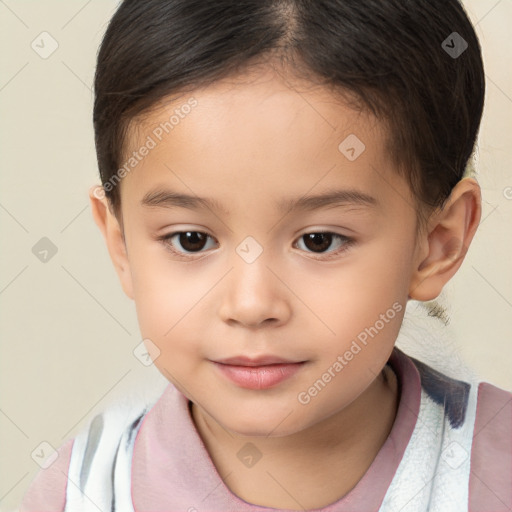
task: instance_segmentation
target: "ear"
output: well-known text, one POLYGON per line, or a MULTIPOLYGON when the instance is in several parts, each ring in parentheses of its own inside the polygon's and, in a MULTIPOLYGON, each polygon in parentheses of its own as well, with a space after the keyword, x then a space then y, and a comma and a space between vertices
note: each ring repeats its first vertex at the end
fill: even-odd
POLYGON ((117 219, 113 213, 109 202, 102 187, 98 185, 94 185, 89 190, 89 196, 93 218, 103 235, 112 261, 117 273, 124 291, 129 298, 133 299, 133 288, 128 256, 123 231, 117 219))
POLYGON ((426 232, 419 237, 417 255, 410 284, 409 298, 420 301, 434 300, 441 292, 444 286, 453 276, 457 271, 462 263, 479 224, 481 216, 481 189, 474 178, 463 178, 453 189, 443 208, 434 214, 430 220, 426 232))

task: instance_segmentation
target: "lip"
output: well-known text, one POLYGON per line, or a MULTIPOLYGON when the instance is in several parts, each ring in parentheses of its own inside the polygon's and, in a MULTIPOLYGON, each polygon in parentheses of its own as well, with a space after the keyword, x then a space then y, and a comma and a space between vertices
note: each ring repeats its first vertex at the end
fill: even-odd
POLYGON ((255 358, 251 358, 246 356, 239 356, 213 361, 218 363, 223 364, 239 366, 263 366, 277 364, 288 364, 299 363, 303 361, 295 361, 289 360, 275 356, 269 355, 264 355, 255 358))
POLYGON ((288 361, 283 362, 283 359, 272 357, 263 357, 256 359, 252 359, 244 357, 238 357, 220 361, 211 361, 223 376, 240 387, 247 389, 260 390, 275 387, 284 381, 290 378, 298 372, 304 366, 305 361, 298 362, 288 361))

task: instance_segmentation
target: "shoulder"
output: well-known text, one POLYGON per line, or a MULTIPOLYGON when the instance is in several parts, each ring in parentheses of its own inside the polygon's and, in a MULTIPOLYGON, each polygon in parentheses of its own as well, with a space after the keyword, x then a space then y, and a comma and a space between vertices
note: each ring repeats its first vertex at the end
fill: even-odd
POLYGON ((67 440, 55 453, 44 462, 56 459, 37 473, 25 494, 19 512, 64 512, 70 499, 72 501, 87 489, 94 494, 102 495, 100 501, 110 494, 111 475, 119 452, 125 452, 132 442, 141 421, 153 404, 126 398, 108 406, 102 411, 91 418, 75 437, 67 440), (74 485, 67 485, 71 481, 74 485))
MULTIPOLYGON (((74 439, 69 439, 56 451, 57 457, 48 467, 39 471, 30 486, 24 497, 20 508, 20 512, 62 512, 65 506, 68 475, 68 471, 74 439)), ((55 454, 51 454, 51 458, 55 458, 55 454)))
POLYGON ((422 387, 428 397, 444 411, 445 418, 449 421, 449 427, 443 431, 447 440, 441 455, 453 471, 454 466, 467 464, 468 500, 471 510, 484 510, 503 511, 512 509, 512 495, 509 491, 512 487, 512 392, 498 387, 485 381, 469 379, 465 381, 452 378, 411 357, 420 375, 422 387), (467 435, 460 436, 465 430, 467 435))
POLYGON ((480 382, 478 388, 478 398, 471 453, 471 471, 469 485, 469 489, 471 510, 510 510, 512 506, 512 494, 510 490, 512 486, 512 393, 485 382, 480 382))
POLYGON ((483 458, 490 460, 503 459, 504 454, 509 459, 508 468, 512 472, 512 392, 500 388, 486 382, 480 382, 478 386, 478 397, 473 439, 473 450, 475 454, 475 469, 477 469, 478 461, 483 458))
POLYGON ((419 374, 421 382, 421 386, 427 395, 436 403, 443 407, 452 427, 457 429, 464 421, 470 395, 474 395, 476 408, 473 417, 475 425, 474 430, 475 438, 486 429, 490 433, 492 428, 503 433, 511 433, 512 392, 498 387, 490 383, 476 379, 472 375, 468 375, 466 379, 459 379, 451 377, 415 358, 407 356, 413 363, 419 374))
POLYGON ((512 393, 476 378, 470 374, 448 375, 443 369, 397 351, 393 361, 402 379, 403 390, 409 393, 413 388, 415 400, 405 403, 417 418, 413 431, 389 492, 388 501, 394 505, 388 510, 396 510, 406 504, 400 501, 409 487, 419 486, 412 493, 418 501, 422 499, 436 509, 465 510, 484 510, 503 511, 512 510, 512 434, 512 393), (426 481, 432 482, 430 486, 425 486, 426 481))
POLYGON ((75 439, 68 471, 68 479, 74 483, 68 488, 66 497, 72 510, 81 510, 87 508, 87 502, 91 500, 102 510, 110 510, 112 506, 116 475, 121 475, 123 482, 123 487, 129 487, 128 470, 131 463, 131 453, 135 436, 143 418, 147 413, 150 406, 142 404, 132 404, 126 402, 114 404, 95 416, 89 423, 86 429, 82 430, 75 439))

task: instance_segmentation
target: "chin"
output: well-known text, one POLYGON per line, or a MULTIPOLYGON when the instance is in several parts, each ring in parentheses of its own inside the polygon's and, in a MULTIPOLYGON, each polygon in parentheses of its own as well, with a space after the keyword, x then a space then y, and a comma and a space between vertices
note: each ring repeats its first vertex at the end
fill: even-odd
POLYGON ((297 419, 290 421, 292 416, 288 412, 280 415, 274 414, 264 417, 257 414, 252 414, 247 417, 230 417, 227 422, 223 422, 221 417, 217 421, 226 428, 238 435, 248 437, 285 437, 296 433, 308 427, 296 421, 297 419))

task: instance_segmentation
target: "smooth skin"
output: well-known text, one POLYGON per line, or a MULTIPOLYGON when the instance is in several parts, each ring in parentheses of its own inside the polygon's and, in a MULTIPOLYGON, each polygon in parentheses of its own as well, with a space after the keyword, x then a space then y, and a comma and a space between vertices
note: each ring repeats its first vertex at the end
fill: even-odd
POLYGON ((372 115, 355 112, 328 89, 305 84, 269 70, 225 80, 168 103, 132 125, 126 144, 126 158, 143 145, 154 129, 192 96, 199 102, 121 181, 122 219, 117 220, 95 185, 89 192, 94 219, 101 231, 125 293, 135 301, 142 338, 150 339, 160 352, 154 361, 159 370, 192 402, 191 415, 214 464, 229 490, 245 501, 262 506, 297 510, 325 507, 348 493, 366 472, 392 429, 399 399, 395 374, 385 365, 394 347, 408 300, 434 300, 461 265, 481 218, 481 189, 472 177, 459 181, 445 205, 433 213, 425 230, 416 236, 415 202, 407 184, 397 173, 387 151, 385 129, 372 115), (264 353, 306 363, 298 373, 271 389, 257 390, 243 389, 221 375, 212 361, 242 355, 256 357, 264 353), (396 302, 403 307, 308 404, 299 403, 298 394, 309 389, 365 329, 373 325, 396 302), (279 211, 278 201, 323 193, 333 189, 355 189, 376 198, 378 205, 344 204, 309 211, 279 211), (158 187, 216 200, 223 209, 143 206, 141 198, 158 187), (337 147, 352 133, 365 144, 365 150, 352 162, 337 147), (198 250, 178 236, 164 242, 158 238, 180 231, 197 231, 210 235, 198 250), (250 235, 263 250, 251 264, 242 258, 236 248, 250 235), (325 249, 306 243, 305 234, 326 231, 354 239, 348 247, 345 238, 330 237, 325 249), (263 456, 253 467, 246 467, 236 455, 247 442, 252 442, 263 456))

